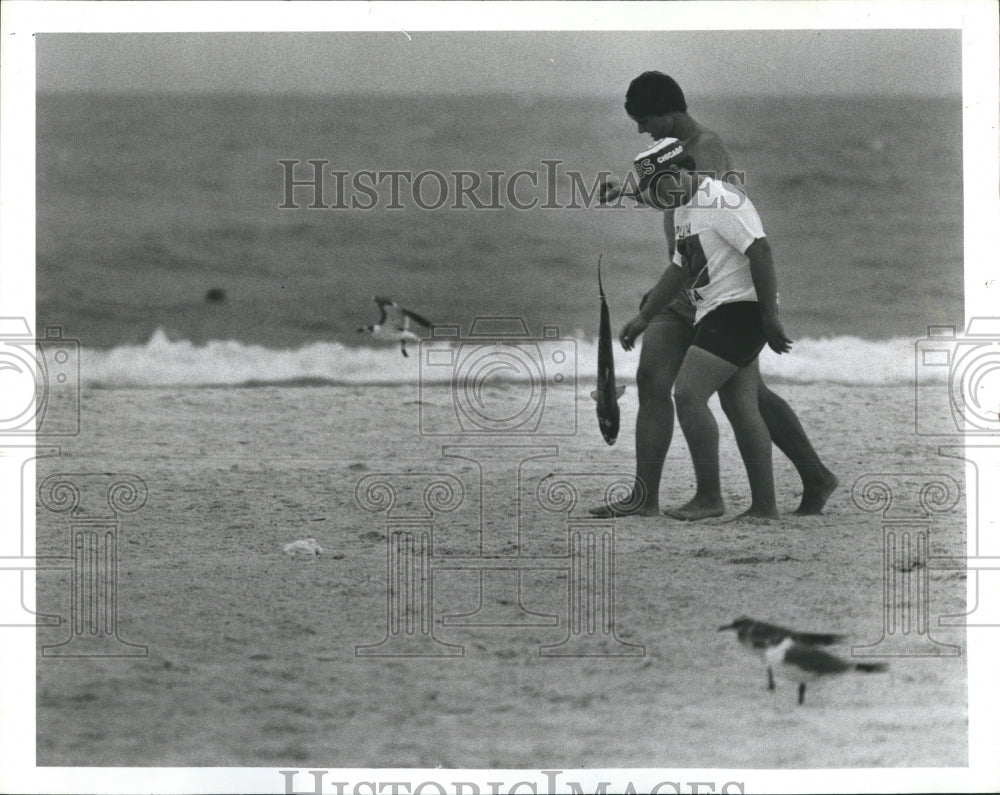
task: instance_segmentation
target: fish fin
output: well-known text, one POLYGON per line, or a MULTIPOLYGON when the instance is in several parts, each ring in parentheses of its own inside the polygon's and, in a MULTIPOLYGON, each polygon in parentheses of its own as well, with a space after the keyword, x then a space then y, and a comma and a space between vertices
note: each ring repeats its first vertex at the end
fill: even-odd
POLYGON ((620 399, 624 394, 626 389, 627 388, 623 385, 616 387, 616 399, 620 399))
POLYGON ((598 399, 599 394, 597 390, 593 390, 590 394, 593 400, 597 401, 598 399))

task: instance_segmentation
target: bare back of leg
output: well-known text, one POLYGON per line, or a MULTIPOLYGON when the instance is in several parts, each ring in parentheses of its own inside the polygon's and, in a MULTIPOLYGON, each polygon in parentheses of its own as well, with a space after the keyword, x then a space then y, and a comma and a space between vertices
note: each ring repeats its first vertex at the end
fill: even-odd
POLYGON ((759 411, 772 441, 793 463, 802 481, 803 495, 797 514, 819 514, 838 484, 836 476, 824 466, 809 440, 797 416, 788 403, 766 386, 758 376, 757 390, 759 411))

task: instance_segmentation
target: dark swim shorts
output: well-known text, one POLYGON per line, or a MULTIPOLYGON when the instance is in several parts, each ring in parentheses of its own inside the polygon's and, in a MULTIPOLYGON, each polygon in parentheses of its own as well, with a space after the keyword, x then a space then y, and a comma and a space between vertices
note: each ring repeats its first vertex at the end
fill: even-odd
POLYGON ((766 343, 763 331, 763 326, 758 302, 741 301, 722 304, 707 314, 695 327, 695 333, 692 345, 707 351, 741 368, 749 365, 756 359, 766 343))

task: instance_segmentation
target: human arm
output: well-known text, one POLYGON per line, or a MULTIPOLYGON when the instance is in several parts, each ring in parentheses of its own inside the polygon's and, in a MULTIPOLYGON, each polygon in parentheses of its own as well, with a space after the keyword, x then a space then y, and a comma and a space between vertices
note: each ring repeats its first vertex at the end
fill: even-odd
POLYGON ((662 214, 663 218, 663 226, 668 248, 668 258, 672 261, 676 245, 676 234, 674 224, 674 211, 671 207, 664 210, 662 214))
POLYGON ((777 281, 770 244, 766 237, 758 237, 744 252, 749 259, 751 274, 761 314, 765 339, 770 348, 779 354, 791 351, 792 341, 785 334, 778 315, 778 302, 777 281))
POLYGON ((660 312, 678 295, 685 285, 687 280, 683 269, 676 265, 672 264, 667 266, 663 274, 655 286, 647 295, 637 315, 626 324, 621 333, 619 338, 623 348, 627 351, 632 349, 638 336, 642 334, 652 319, 660 312))
POLYGON ((610 204, 624 198, 628 198, 632 199, 641 207, 651 207, 643 196, 641 191, 634 189, 634 185, 630 187, 627 180, 625 185, 610 177, 600 182, 598 189, 598 199, 601 204, 610 204))

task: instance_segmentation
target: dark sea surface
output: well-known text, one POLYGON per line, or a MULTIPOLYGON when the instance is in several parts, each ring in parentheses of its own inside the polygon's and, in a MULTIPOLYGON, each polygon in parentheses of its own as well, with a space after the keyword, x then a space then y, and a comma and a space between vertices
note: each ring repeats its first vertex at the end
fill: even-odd
MULTIPOLYGON (((84 380, 105 385, 266 381, 413 380, 417 359, 356 333, 379 316, 372 295, 386 295, 437 323, 459 325, 467 335, 476 316, 519 316, 533 335, 552 325, 577 346, 582 366, 589 367, 598 324, 596 264, 602 250, 604 282, 616 330, 626 321, 667 262, 660 214, 630 205, 600 209, 573 185, 591 188, 602 170, 624 179, 633 156, 651 143, 625 116, 618 98, 557 100, 511 96, 455 97, 41 95, 37 103, 37 328, 58 324, 83 346, 84 380), (312 179, 310 160, 327 160, 320 209, 311 186, 297 186, 288 201, 285 178, 312 179), (390 177, 358 172, 431 172, 420 180, 420 199, 403 177, 394 197, 390 177), (205 300, 211 289, 224 291, 225 301, 205 300), (462 197, 457 188, 481 183, 462 197), (346 172, 342 186, 329 172, 346 172)), ((725 139, 761 217, 775 254, 785 328, 799 344, 777 373, 798 380, 877 381, 912 377, 912 348, 930 324, 963 323, 961 102, 959 98, 709 98, 691 105, 689 113, 725 139)), ((635 368, 616 345, 626 375, 635 368)))

